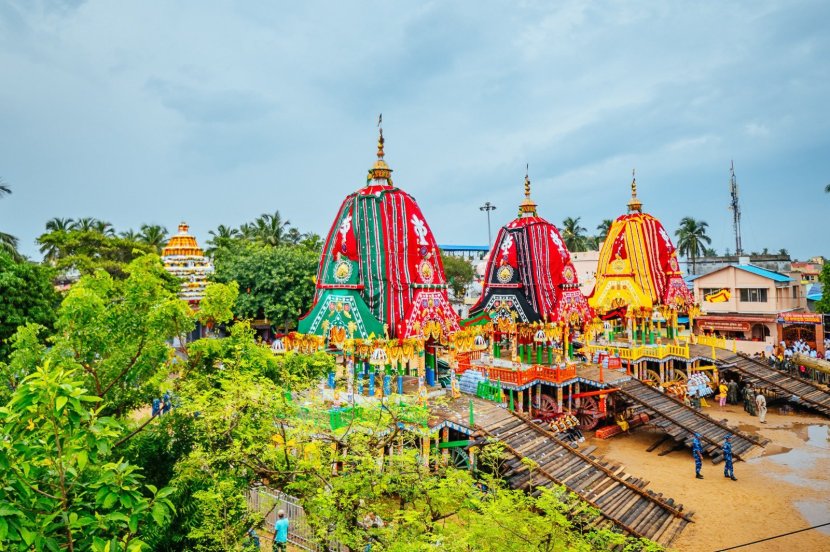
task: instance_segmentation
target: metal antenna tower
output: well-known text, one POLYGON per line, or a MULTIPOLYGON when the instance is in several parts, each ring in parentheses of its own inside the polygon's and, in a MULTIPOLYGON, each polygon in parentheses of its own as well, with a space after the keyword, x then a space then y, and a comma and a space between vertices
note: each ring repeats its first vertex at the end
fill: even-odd
POLYGON ((733 226, 735 237, 735 254, 739 256, 742 255, 743 251, 741 241, 741 226, 740 222, 741 218, 741 213, 739 203, 738 187, 734 169, 734 161, 731 162, 730 173, 731 173, 730 182, 731 202, 729 207, 733 214, 733 226))

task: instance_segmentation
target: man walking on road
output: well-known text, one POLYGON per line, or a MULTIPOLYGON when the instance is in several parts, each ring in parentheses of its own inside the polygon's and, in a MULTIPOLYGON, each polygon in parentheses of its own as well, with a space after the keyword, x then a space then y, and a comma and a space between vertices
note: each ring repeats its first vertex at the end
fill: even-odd
POLYGON ((755 402, 757 409, 757 413, 759 417, 761 423, 766 423, 765 417, 767 410, 766 401, 765 397, 759 389, 757 396, 755 398, 755 402))
POLYGON ((734 481, 738 481, 734 475, 732 446, 731 441, 732 434, 727 434, 725 438, 722 451, 723 451, 724 467, 724 477, 730 478, 734 481))
POLYGON ((285 512, 279 509, 274 528, 274 551, 285 552, 287 551, 289 521, 285 516, 285 512))
POLYGON ((700 433, 695 433, 692 444, 692 452, 695 464, 696 479, 703 479, 703 476, 701 475, 702 463, 702 448, 700 440, 700 433))

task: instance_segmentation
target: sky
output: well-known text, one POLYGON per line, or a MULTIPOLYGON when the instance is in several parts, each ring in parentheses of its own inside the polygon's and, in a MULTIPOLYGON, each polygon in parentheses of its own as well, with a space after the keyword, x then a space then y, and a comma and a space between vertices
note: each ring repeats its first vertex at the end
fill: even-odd
POLYGON ((671 234, 685 215, 708 222, 712 246, 721 253, 734 247, 729 199, 729 166, 733 159, 740 190, 744 250, 786 249, 796 258, 830 254, 827 238, 830 172, 830 31, 830 3, 825 1, 581 2, 320 2, 72 1, 0 0, 0 177, 14 192, 0 200, 0 230, 19 236, 23 253, 39 259, 35 240, 50 217, 95 217, 109 221, 120 231, 150 223, 174 229, 185 220, 203 245, 216 225, 237 225, 276 210, 301 230, 326 234, 343 198, 363 185, 376 151, 378 113, 382 112, 387 161, 394 170, 394 182, 415 197, 440 244, 487 244, 487 222, 479 206, 490 200, 493 231, 516 216, 527 163, 539 214, 559 225, 565 217, 579 217, 590 234, 602 220, 624 214, 634 167, 644 210, 661 219, 671 234))

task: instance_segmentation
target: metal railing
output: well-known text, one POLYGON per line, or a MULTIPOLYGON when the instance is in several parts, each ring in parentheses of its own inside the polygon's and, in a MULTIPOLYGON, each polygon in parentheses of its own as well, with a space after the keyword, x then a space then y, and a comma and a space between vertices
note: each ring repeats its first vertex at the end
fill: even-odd
POLYGON ((248 495, 248 508, 261 513, 264 517, 263 524, 269 538, 264 539, 265 545, 262 550, 271 550, 274 525, 277 519, 277 512, 283 509, 289 522, 288 542, 296 548, 312 552, 345 552, 349 550, 336 541, 331 541, 327 547, 317 546, 313 530, 309 524, 304 510, 298 498, 278 490, 262 486, 250 488, 248 495))

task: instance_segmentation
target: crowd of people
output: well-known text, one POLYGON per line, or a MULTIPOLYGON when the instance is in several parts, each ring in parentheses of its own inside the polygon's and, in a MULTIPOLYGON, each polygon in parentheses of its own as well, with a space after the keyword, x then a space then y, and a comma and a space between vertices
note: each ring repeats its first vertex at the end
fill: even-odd
MULTIPOLYGON (((779 360, 790 360, 797 354, 802 355, 809 358, 824 359, 826 355, 822 354, 808 342, 803 339, 797 339, 789 343, 782 341, 776 346, 768 345, 765 351, 765 356, 775 357, 779 360)), ((830 338, 824 339, 824 347, 825 351, 830 350, 830 338)))

